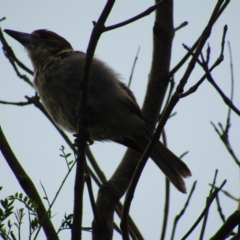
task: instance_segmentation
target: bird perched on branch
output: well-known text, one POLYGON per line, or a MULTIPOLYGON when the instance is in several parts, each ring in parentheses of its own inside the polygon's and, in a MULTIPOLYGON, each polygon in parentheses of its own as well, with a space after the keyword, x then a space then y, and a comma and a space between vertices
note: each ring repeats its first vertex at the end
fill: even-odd
MULTIPOLYGON (((73 133, 77 133, 77 126, 76 107, 79 99, 81 75, 82 75, 85 58, 85 54, 78 51, 74 51, 69 42, 62 37, 51 31, 45 30, 37 30, 29 34, 6 29, 5 32, 22 44, 26 48, 28 55, 32 62, 34 70, 34 86, 41 99, 42 103, 53 120, 59 127, 73 133)), ((86 132, 92 140, 103 141, 113 141, 124 145, 138 152, 142 153, 150 140, 151 135, 154 129, 146 121, 130 89, 120 81, 118 75, 109 67, 103 62, 94 57, 91 67, 89 81, 87 126, 86 132)), ((178 190, 185 193, 186 189, 183 177, 192 176, 188 166, 159 141, 156 144, 150 156, 157 165, 171 182, 175 185, 178 190)))

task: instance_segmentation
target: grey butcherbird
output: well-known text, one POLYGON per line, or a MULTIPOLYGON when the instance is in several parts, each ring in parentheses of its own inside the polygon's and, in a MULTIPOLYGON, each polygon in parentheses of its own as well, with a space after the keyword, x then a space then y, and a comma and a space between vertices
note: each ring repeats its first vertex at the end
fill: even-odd
MULTIPOLYGON (((34 70, 34 86, 41 99, 44 106, 55 123, 62 128, 68 131, 77 133, 76 109, 80 85, 80 80, 85 58, 85 54, 78 51, 74 51, 69 42, 62 37, 51 31, 45 30, 37 30, 30 34, 9 30, 4 31, 18 41, 25 47, 32 62, 34 70)), ((133 94, 126 85, 119 81, 118 75, 109 67, 103 62, 94 57, 91 67, 89 82, 88 107, 88 125, 87 132, 92 140, 105 141, 115 141, 141 153, 143 152, 149 142, 153 127, 148 124, 143 115, 137 103, 133 94)), ((183 177, 192 176, 188 166, 159 141, 156 144, 150 156, 171 182, 175 185, 178 190, 185 193, 186 189, 183 177)))

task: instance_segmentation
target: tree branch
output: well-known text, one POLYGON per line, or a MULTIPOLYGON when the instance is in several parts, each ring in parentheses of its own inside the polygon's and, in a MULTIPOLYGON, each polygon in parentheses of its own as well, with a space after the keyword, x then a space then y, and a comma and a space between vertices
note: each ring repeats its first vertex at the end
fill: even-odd
POLYGON ((40 225, 42 225, 45 234, 48 240, 57 240, 59 239, 50 219, 42 201, 32 181, 25 171, 24 170, 12 151, 11 148, 8 143, 0 126, 0 149, 3 155, 9 166, 13 172, 19 183, 22 188, 29 198, 33 200, 38 206, 36 211, 38 215, 40 225))
MULTIPOLYGON (((185 83, 186 85, 188 79, 194 68, 197 60, 194 58, 192 58, 189 64, 187 69, 179 83, 176 90, 171 99, 167 107, 164 111, 161 117, 158 125, 148 145, 143 154, 137 167, 135 171, 127 192, 126 195, 124 204, 122 221, 121 225, 123 233, 123 239, 129 240, 126 226, 127 218, 130 208, 131 203, 137 184, 139 180, 144 167, 153 148, 155 144, 159 138, 163 128, 167 121, 173 109, 179 100, 182 93, 184 89, 185 83)), ((223 2, 223 0, 219 0, 216 5, 211 16, 209 21, 206 27, 201 35, 199 43, 196 49, 195 53, 196 59, 199 56, 204 46, 206 41, 209 37, 211 33, 211 30, 223 2)))
POLYGON ((188 238, 188 237, 200 222, 201 220, 205 215, 209 208, 210 208, 211 204, 220 190, 222 189, 226 182, 226 181, 225 179, 219 188, 215 188, 214 192, 213 192, 209 198, 208 202, 206 206, 196 221, 190 229, 181 239, 182 240, 184 240, 188 238))
POLYGON ((191 198, 195 189, 197 181, 196 180, 193 184, 187 199, 183 208, 178 215, 177 214, 174 220, 172 232, 171 236, 171 240, 175 239, 174 238, 175 233, 177 225, 177 224, 180 219, 184 214, 189 204, 191 198))
MULTIPOLYGON (((87 113, 88 91, 88 82, 90 73, 90 69, 93 57, 98 41, 100 37, 103 32, 105 22, 109 15, 114 4, 114 0, 108 0, 98 20, 94 26, 90 39, 86 53, 85 62, 84 61, 83 71, 81 79, 79 103, 79 111, 82 117, 78 117, 78 130, 76 136, 77 136, 76 140, 78 149, 77 158, 76 175, 75 180, 74 203, 74 207, 73 211, 74 213, 72 231, 72 240, 77 240, 81 239, 82 216, 83 212, 83 194, 84 184, 85 162, 85 153, 84 149, 88 140, 89 140, 86 132, 87 126, 87 113)), ((97 219, 93 220, 97 222, 97 219)))
POLYGON ((124 26, 140 19, 152 13, 153 12, 162 4, 163 0, 160 0, 158 3, 148 8, 148 9, 134 17, 132 17, 132 18, 117 24, 107 27, 104 28, 104 31, 108 31, 124 26))
MULTIPOLYGON (((233 230, 237 225, 240 225, 240 211, 235 211, 226 221, 222 226, 210 240, 222 240, 226 239, 233 230)), ((238 235, 239 236, 235 239, 239 239, 240 236, 238 235)))

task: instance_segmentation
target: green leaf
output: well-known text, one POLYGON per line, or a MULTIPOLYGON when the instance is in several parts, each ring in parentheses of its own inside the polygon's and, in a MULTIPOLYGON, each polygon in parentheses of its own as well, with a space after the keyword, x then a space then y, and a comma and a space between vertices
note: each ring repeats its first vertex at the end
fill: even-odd
POLYGON ((27 204, 30 205, 31 205, 33 201, 30 199, 28 199, 27 204))
POLYGON ((28 197, 26 196, 25 196, 23 201, 26 203, 28 201, 28 197))
POLYGON ((1 200, 1 205, 2 205, 4 209, 6 209, 6 205, 4 200, 1 200))
POLYGON ((75 161, 72 160, 68 162, 68 165, 70 165, 75 161))
POLYGON ((14 234, 12 230, 10 233, 10 234, 13 239, 13 240, 17 240, 17 239, 14 234))
POLYGON ((12 201, 8 196, 9 201, 10 199, 11 201, 8 203, 8 207, 11 207, 13 205, 14 201, 13 199, 12 201))
POLYGON ((8 227, 11 228, 12 226, 11 222, 12 221, 8 220, 8 227))
POLYGON ((68 153, 64 156, 67 158, 72 155, 70 154, 72 153, 68 153))
POLYGON ((2 209, 0 207, 0 217, 1 219, 1 215, 2 217, 4 213, 2 209))
POLYGON ((13 201, 13 203, 15 199, 16 199, 14 195, 10 195, 8 198, 8 199, 13 201))
POLYGON ((21 192, 19 195, 19 199, 23 200, 22 199, 23 195, 21 192))
POLYGON ((32 208, 36 211, 37 211, 38 207, 37 203, 33 202, 32 204, 32 208))
POLYGON ((8 201, 7 197, 4 201, 7 209, 8 206, 8 201))

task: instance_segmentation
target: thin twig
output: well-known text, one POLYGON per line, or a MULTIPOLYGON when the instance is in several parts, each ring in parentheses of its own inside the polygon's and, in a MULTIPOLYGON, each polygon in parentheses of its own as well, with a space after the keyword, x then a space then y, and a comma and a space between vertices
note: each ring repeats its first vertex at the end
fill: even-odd
POLYGON ((49 206, 50 206, 50 204, 47 194, 46 190, 44 186, 40 180, 40 184, 44 192, 45 196, 42 198, 46 200, 49 206))
POLYGON ((224 223, 226 220, 226 219, 222 211, 222 210, 220 202, 218 194, 216 197, 217 209, 219 213, 220 217, 224 223))
POLYGON ((208 70, 208 79, 209 81, 217 91, 220 95, 227 106, 229 106, 239 117, 240 115, 240 111, 233 103, 223 92, 218 86, 215 82, 210 73, 209 72, 208 70))
POLYGON ((85 179, 87 186, 89 197, 93 213, 94 217, 94 219, 98 220, 97 221, 99 220, 99 216, 98 215, 95 201, 92 187, 91 179, 87 166, 85 169, 86 173, 85 174, 85 179))
POLYGON ((206 65, 204 68, 204 69, 207 74, 207 78, 208 80, 213 86, 217 91, 222 98, 226 105, 230 107, 239 117, 240 115, 240 111, 233 103, 223 92, 220 88, 215 82, 210 73, 206 65))
POLYGON ((0 104, 12 105, 19 106, 24 106, 32 104, 31 102, 14 102, 4 101, 0 100, 0 104))
POLYGON ((2 17, 0 20, 0 22, 6 20, 6 17, 2 17))
MULTIPOLYGON (((183 65, 191 55, 189 52, 179 61, 179 63, 170 71, 169 75, 170 77, 174 75, 183 65)), ((224 11, 228 4, 229 4, 230 0, 226 0, 221 7, 218 12, 213 24, 216 22, 221 15, 223 11, 224 11)), ((195 50, 199 43, 201 36, 200 36, 196 42, 195 42, 191 48, 192 53, 195 50)))
POLYGON ((171 236, 171 240, 175 239, 174 238, 175 233, 177 225, 177 224, 180 219, 184 214, 188 206, 194 191, 196 186, 197 181, 194 181, 194 182, 191 189, 187 199, 183 208, 178 215, 177 214, 174 220, 172 232, 171 236))
POLYGON ((188 23, 189 22, 185 21, 184 22, 179 25, 179 26, 174 29, 175 32, 188 25, 188 23))
POLYGON ((221 190, 222 193, 226 196, 235 201, 239 202, 239 198, 234 197, 234 196, 227 191, 225 190, 221 190))
MULTIPOLYGON (((228 46, 230 61, 230 66, 231 82, 231 88, 230 99, 233 103, 234 87, 234 79, 233 68, 233 64, 232 55, 230 42, 228 42, 228 46)), ((225 130, 226 134, 227 134, 230 127, 231 110, 230 106, 228 109, 227 119, 226 121, 225 130)))
MULTIPOLYGON (((140 240, 144 240, 144 238, 133 220, 129 214, 128 223, 128 225, 129 233, 132 239, 140 240)), ((122 216, 123 206, 121 202, 119 201, 115 207, 115 211, 119 217, 120 219, 122 216)))
POLYGON ((138 59, 138 57, 140 50, 140 46, 139 46, 135 57, 131 71, 131 72, 128 83, 128 85, 129 89, 132 81, 133 74, 135 69, 136 63, 138 59))
MULTIPOLYGON (((224 46, 227 29, 227 28, 226 24, 223 30, 223 33, 221 45, 221 49, 220 53, 218 57, 214 63, 208 71, 211 72, 215 68, 223 61, 224 57, 223 53, 224 51, 224 46)), ((181 98, 185 97, 193 93, 194 93, 207 77, 207 73, 206 72, 200 80, 181 95, 181 98)), ((199 60, 200 59, 196 59, 199 64, 202 65, 204 61, 205 61, 205 64, 208 64, 210 56, 210 48, 208 45, 207 51, 206 62, 204 59, 203 55, 201 53, 202 61, 201 63, 199 60)), ((192 56, 196 58, 195 55, 190 48, 189 48, 184 44, 183 43, 184 48, 189 51, 192 56)))
POLYGON ((209 64, 210 60, 210 56, 211 50, 209 43, 206 51, 206 63, 209 64))
POLYGON ((14 53, 12 49, 8 44, 3 35, 1 28, 0 29, 0 41, 1 41, 3 46, 3 50, 5 55, 9 60, 14 69, 18 76, 28 83, 28 84, 32 86, 32 82, 25 76, 27 75, 21 75, 16 66, 15 63, 21 68, 28 73, 32 75, 33 75, 33 71, 31 70, 27 67, 19 60, 17 58, 14 53))
POLYGON ((98 177, 97 175, 96 177, 96 175, 90 167, 88 165, 88 170, 90 174, 90 175, 93 179, 97 186, 100 187, 102 184, 98 177))
POLYGON ((140 19, 150 14, 156 10, 162 3, 164 1, 160 0, 158 3, 148 8, 148 9, 134 17, 132 17, 132 18, 117 24, 115 24, 111 26, 106 27, 102 30, 104 31, 108 31, 124 26, 140 19))
POLYGON ((210 122, 211 124, 214 128, 217 133, 227 149, 230 154, 234 160, 235 162, 238 166, 239 168, 240 166, 240 161, 236 155, 232 147, 231 146, 230 141, 229 143, 228 135, 225 134, 224 131, 220 132, 213 122, 210 122))
MULTIPOLYGON (((207 210, 204 216, 204 217, 201 230, 199 239, 202 240, 204 236, 204 233, 206 228, 208 215, 209 211, 207 210)), ((212 194, 213 191, 215 187, 217 175, 218 174, 218 170, 215 171, 215 172, 213 181, 211 185, 213 186, 211 188, 209 194, 206 200, 206 206, 208 203, 209 199, 212 194)))
MULTIPOLYGON (((170 83, 169 88, 169 90, 166 102, 164 109, 166 108, 171 98, 175 85, 174 76, 172 76, 169 82, 170 83)), ((168 117, 170 118, 175 115, 173 115, 173 114, 168 117)))
MULTIPOLYGON (((167 224, 169 215, 170 197, 170 182, 165 176, 165 196, 164 213, 162 227, 161 235, 160 239, 163 240, 165 239, 166 232, 167 228, 167 224)), ((163 143, 167 148, 167 139, 165 130, 163 128, 162 135, 163 143)))
POLYGON ((67 143, 71 149, 72 149, 75 154, 76 152, 76 150, 74 146, 66 134, 57 126, 56 125, 51 118, 39 100, 39 97, 36 95, 32 97, 25 96, 25 98, 43 113, 53 125, 63 138, 67 143))
POLYGON ((103 171, 100 168, 90 149, 88 146, 85 151, 86 151, 86 153, 88 160, 92 166, 94 170, 97 174, 99 179, 100 179, 101 183, 105 183, 107 181, 106 176, 105 176, 103 171))
POLYGON ((208 202, 204 209, 196 221, 190 229, 181 239, 182 240, 184 240, 188 238, 188 237, 196 227, 202 219, 203 218, 205 214, 208 210, 211 205, 211 204, 220 190, 222 189, 226 182, 226 180, 224 180, 222 184, 221 184, 219 188, 215 188, 215 189, 211 196, 210 197, 208 202))

